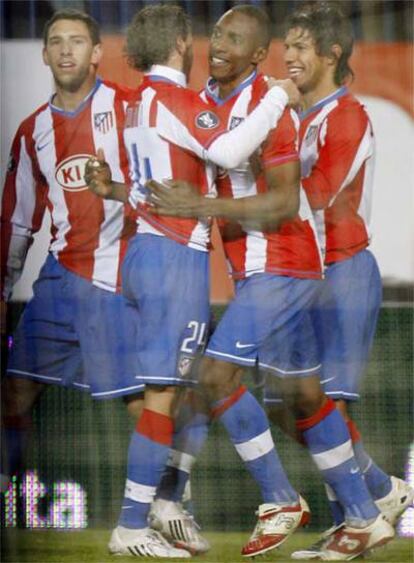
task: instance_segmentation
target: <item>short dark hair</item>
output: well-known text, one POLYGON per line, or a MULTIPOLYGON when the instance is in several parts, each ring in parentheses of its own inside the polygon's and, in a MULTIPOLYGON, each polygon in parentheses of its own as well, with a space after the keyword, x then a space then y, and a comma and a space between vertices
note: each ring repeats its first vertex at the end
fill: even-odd
POLYGON ((339 85, 343 84, 349 77, 353 78, 354 74, 348 62, 353 50, 354 39, 351 22, 343 13, 337 4, 333 2, 321 1, 304 3, 288 17, 286 24, 286 32, 290 29, 295 28, 299 28, 310 33, 315 43, 317 54, 324 56, 332 56, 332 47, 335 43, 340 46, 342 50, 342 55, 338 58, 334 76, 335 83, 339 85))
POLYGON ((153 64, 165 64, 175 47, 178 38, 186 40, 191 31, 191 22, 188 16, 181 7, 171 4, 148 5, 136 13, 127 31, 125 50, 129 64, 134 68, 141 71, 147 71, 153 64))
POLYGON ((262 46, 267 49, 270 44, 272 36, 271 29, 271 22, 266 12, 260 8, 254 5, 250 4, 240 4, 232 7, 231 10, 233 12, 238 12, 243 14, 250 18, 255 20, 258 26, 260 35, 259 40, 262 46))
POLYGON ((88 29, 91 40, 93 45, 101 43, 100 33, 100 29, 98 24, 94 18, 88 14, 79 10, 67 8, 69 9, 63 9, 55 12, 51 18, 47 21, 44 27, 43 34, 44 45, 47 45, 49 30, 56 21, 63 20, 67 20, 82 21, 88 29))

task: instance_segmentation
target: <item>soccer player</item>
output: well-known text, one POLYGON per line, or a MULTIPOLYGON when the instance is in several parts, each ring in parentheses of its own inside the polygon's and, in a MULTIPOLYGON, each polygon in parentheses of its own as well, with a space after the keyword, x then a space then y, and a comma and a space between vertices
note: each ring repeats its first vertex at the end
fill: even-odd
MULTIPOLYGON (((295 183, 288 180, 286 168, 293 166, 295 155, 289 148, 289 130, 280 119, 274 136, 270 135, 263 147, 259 162, 248 163, 234 171, 223 172, 218 183, 220 197, 214 200, 202 197, 186 185, 179 187, 177 182, 170 182, 170 190, 152 181, 149 186, 156 196, 153 200, 155 212, 167 215, 190 216, 214 216, 239 221, 239 232, 233 228, 229 237, 224 228, 224 245, 236 279, 236 294, 208 344, 202 366, 202 380, 212 396, 235 408, 243 397, 242 388, 238 387, 238 366, 257 364, 282 379, 286 399, 296 419, 297 428, 327 483, 337 496, 345 514, 345 523, 332 543, 324 550, 324 558, 334 560, 349 559, 391 540, 394 535, 393 529, 379 513, 364 482, 353 453, 349 430, 333 401, 324 394, 320 386, 318 354, 310 313, 312 302, 317 297, 318 253, 311 227, 312 223, 305 195, 301 192, 301 205, 295 202, 295 183)), ((265 41, 266 35, 263 31, 263 19, 252 6, 238 6, 224 15, 215 27, 211 41, 210 64, 213 80, 209 82, 205 94, 224 114, 229 127, 238 126, 255 104, 263 79, 255 75, 252 54, 265 41)), ((243 554, 253 556, 281 543, 276 521, 272 523, 272 514, 284 514, 286 499, 276 507, 259 506, 259 520, 250 542, 244 547, 243 554)), ((250 435, 250 443, 260 443, 260 428, 250 435)), ((290 506, 289 516, 293 515, 299 507, 290 506)), ((255 418, 253 407, 250 422, 253 427, 255 418)), ((293 504, 293 495, 288 500, 293 504)))
POLYGON ((13 141, 2 199, 1 232, 1 285, 2 331, 7 301, 23 269, 28 249, 47 209, 51 216, 51 239, 48 256, 34 285, 34 295, 26 307, 15 332, 2 394, 2 415, 8 464, 3 470, 8 476, 21 468, 34 403, 48 383, 88 391, 94 399, 125 398, 131 415, 138 416, 142 402, 137 395, 144 387, 135 380, 132 346, 136 329, 136 313, 120 294, 120 266, 128 240, 135 231, 135 210, 116 202, 106 202, 89 192, 83 178, 85 162, 99 147, 103 147, 116 179, 124 182, 128 175, 127 155, 121 141, 126 105, 130 92, 98 78, 96 74, 102 52, 98 25, 89 15, 75 10, 63 10, 55 13, 45 26, 43 56, 53 75, 56 90, 51 99, 22 122, 13 141))
MULTIPOLYGON (((300 8, 288 18, 285 42, 285 61, 289 74, 303 95, 300 131, 300 153, 302 168, 302 182, 317 221, 326 265, 326 279, 315 308, 314 320, 322 354, 321 380, 326 394, 333 399, 347 421, 353 445, 354 454, 369 490, 378 507, 393 525, 414 499, 414 491, 402 480, 388 475, 381 470, 364 449, 359 432, 348 411, 348 406, 359 399, 359 383, 367 363, 374 335, 381 302, 381 278, 376 260, 368 249, 370 238, 369 222, 371 214, 375 149, 371 123, 364 107, 347 89, 346 82, 353 74, 348 62, 352 53, 353 39, 351 25, 338 8, 327 3, 315 3, 310 6, 300 8)), ((310 549, 294 553, 296 559, 326 556, 333 545, 337 545, 344 523, 343 509, 330 488, 328 494, 336 526, 325 534, 322 539, 310 549)), ((269 393, 267 398, 270 402, 273 396, 269 393)))
MULTIPOLYGON (((130 444, 127 481, 124 501, 118 525, 113 532, 109 546, 111 553, 144 556, 184 557, 185 552, 159 540, 148 527, 149 510, 169 454, 174 426, 172 416, 179 389, 195 383, 191 366, 195 357, 203 350, 209 321, 208 254, 210 223, 208 219, 181 219, 161 217, 147 208, 145 182, 150 179, 179 178, 194 183, 202 194, 212 194, 214 171, 211 165, 206 166, 200 157, 230 168, 242 163, 266 137, 284 110, 289 96, 280 88, 262 89, 263 99, 251 116, 240 128, 245 140, 240 144, 238 131, 224 134, 225 130, 216 114, 196 94, 184 88, 192 60, 192 38, 189 20, 180 8, 169 5, 146 7, 135 16, 127 35, 127 51, 133 66, 146 72, 135 98, 128 106, 124 136, 129 155, 133 185, 129 198, 139 211, 137 235, 131 240, 122 268, 123 293, 137 306, 139 322, 139 337, 137 341, 138 381, 146 384, 143 411, 130 444), (178 146, 183 138, 189 143, 183 148, 178 146), (164 133, 173 135, 169 142, 164 138, 164 133)), ((112 179, 109 167, 104 161, 104 153, 100 150, 97 161, 88 162, 85 177, 92 190, 103 197, 127 202, 128 191, 125 185, 112 179)), ((263 445, 265 449, 266 469, 271 471, 273 463, 279 464, 269 431, 264 428, 262 443, 254 445, 245 460, 248 466, 253 467, 263 445)), ((221 417, 238 449, 248 450, 230 430, 236 422, 242 427, 251 414, 246 409, 254 398, 243 391, 245 401, 231 418, 221 417)), ((276 487, 282 489, 280 495, 289 495, 291 488, 281 468, 271 475, 280 477, 279 483, 264 473, 256 472, 257 480, 270 489, 266 491, 270 498, 276 487)), ((231 403, 216 405, 216 412, 224 415, 231 403)), ((264 427, 266 418, 261 407, 256 404, 262 415, 260 424, 264 427)), ((300 517, 307 515, 305 503, 300 509, 300 517)), ((292 492, 297 505, 299 496, 292 492)), ((292 84, 284 84, 288 91, 292 84)))

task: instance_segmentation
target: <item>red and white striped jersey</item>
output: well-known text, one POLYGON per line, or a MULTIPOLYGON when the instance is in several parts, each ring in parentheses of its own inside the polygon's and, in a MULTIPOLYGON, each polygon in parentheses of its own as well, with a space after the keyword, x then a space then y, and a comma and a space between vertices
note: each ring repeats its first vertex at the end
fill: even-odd
MULTIPOLYGON (((322 274, 322 262, 312 215, 305 193, 301 188, 299 213, 295 219, 284 222, 277 231, 269 232, 253 230, 241 223, 240 232, 235 234, 234 229, 228 230, 225 222, 220 222, 225 252, 235 279, 240 279, 261 272, 304 278, 320 278, 322 274)), ((260 151, 260 165, 257 171, 251 158, 235 169, 218 171, 217 190, 220 196, 238 198, 255 195, 268 191, 263 170, 299 159, 297 148, 297 137, 298 119, 293 111, 285 110, 276 127, 268 136, 260 151)), ((236 128, 257 105, 267 89, 263 75, 254 73, 225 100, 218 98, 214 81, 210 80, 201 96, 214 107, 220 118, 231 129, 236 128)))
POLYGON ((75 112, 65 112, 53 106, 52 102, 45 104, 21 123, 13 142, 2 200, 1 236, 2 244, 2 298, 7 299, 22 270, 28 248, 32 241, 32 235, 40 229, 45 209, 49 209, 51 216, 51 234, 50 251, 64 267, 104 289, 115 291, 120 287, 120 264, 129 238, 136 230, 136 213, 131 207, 115 201, 103 200, 89 191, 83 179, 85 162, 101 147, 111 168, 114 180, 121 182, 127 181, 128 167, 127 155, 122 140, 125 110, 131 92, 108 82, 98 80, 93 90, 75 112))
POLYGON ((302 115, 300 129, 300 154, 302 170, 302 182, 313 210, 321 247, 325 256, 325 262, 329 264, 346 259, 369 245, 369 226, 371 213, 375 148, 372 127, 365 109, 355 97, 350 94, 346 88, 342 87, 333 94, 321 101, 302 115))
MULTIPOLYGON (((128 107, 124 134, 124 138, 130 160, 131 178, 133 183, 130 195, 130 203, 137 207, 139 215, 138 232, 166 236, 180 243, 205 252, 209 248, 211 223, 209 219, 176 218, 151 214, 145 201, 146 193, 145 182, 151 178, 160 181, 173 178, 187 181, 198 187, 200 193, 204 195, 214 195, 215 191, 214 185, 215 167, 204 163, 195 152, 181 148, 177 139, 166 140, 160 136, 158 124, 163 120, 174 119, 179 120, 190 133, 196 126, 195 116, 206 110, 206 104, 199 98, 198 94, 185 88, 185 79, 183 74, 171 68, 156 64, 144 78, 133 100, 128 107)), ((196 144, 200 144, 204 136, 206 141, 213 135, 207 126, 198 130, 196 144)))

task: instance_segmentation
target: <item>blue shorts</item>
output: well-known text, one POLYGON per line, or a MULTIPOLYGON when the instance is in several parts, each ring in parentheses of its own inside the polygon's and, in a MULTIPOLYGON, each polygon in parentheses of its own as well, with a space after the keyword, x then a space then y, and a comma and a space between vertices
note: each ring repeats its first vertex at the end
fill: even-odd
POLYGON ((207 346, 206 355, 216 359, 246 366, 257 366, 280 377, 301 377, 319 374, 320 363, 312 325, 308 311, 317 293, 321 282, 316 280, 300 279, 268 274, 257 274, 236 283, 236 294, 223 315, 207 346))
POLYGON ((138 337, 136 342, 137 362, 137 382, 158 385, 190 385, 196 383, 195 370, 191 369, 194 361, 204 350, 210 316, 209 297, 209 257, 207 252, 195 250, 165 237, 148 234, 137 234, 130 242, 123 264, 122 273, 123 294, 135 305, 138 315, 138 337))
POLYGON ((94 399, 105 399, 140 392, 145 388, 136 381, 134 346, 137 336, 137 326, 136 311, 122 296, 99 288, 61 266, 53 256, 49 255, 33 287, 34 296, 26 306, 14 335, 8 366, 9 375, 88 391, 94 399))
POLYGON ((322 361, 321 382, 326 394, 336 399, 355 400, 359 399, 359 385, 368 361, 374 337, 382 299, 382 289, 380 273, 374 256, 367 250, 363 250, 349 259, 327 266, 326 278, 313 315, 315 329, 318 339, 322 361))

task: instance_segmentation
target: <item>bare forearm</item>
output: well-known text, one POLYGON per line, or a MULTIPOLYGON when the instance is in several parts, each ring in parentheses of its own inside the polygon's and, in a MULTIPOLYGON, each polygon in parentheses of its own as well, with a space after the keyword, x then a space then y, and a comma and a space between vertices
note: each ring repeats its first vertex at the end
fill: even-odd
POLYGON ((111 191, 108 196, 104 198, 118 201, 125 203, 128 201, 129 190, 127 185, 122 183, 116 182, 111 182, 111 191))
POLYGON ((262 230, 271 229, 276 229, 282 221, 293 217, 297 212, 297 208, 296 203, 292 197, 292 201, 287 203, 285 198, 279 197, 278 193, 268 192, 270 193, 236 199, 228 198, 208 199, 210 198, 200 198, 199 204, 194 211, 200 216, 209 216, 219 218, 226 218, 230 220, 244 222, 251 228, 262 230))

